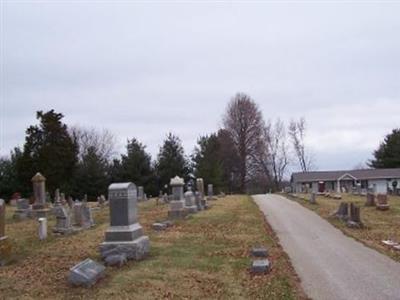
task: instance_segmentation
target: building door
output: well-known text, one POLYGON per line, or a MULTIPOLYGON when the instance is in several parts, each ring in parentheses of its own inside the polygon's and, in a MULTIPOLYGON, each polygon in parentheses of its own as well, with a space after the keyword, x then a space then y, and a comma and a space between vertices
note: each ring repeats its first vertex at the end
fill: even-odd
POLYGON ((325 182, 321 181, 318 183, 318 192, 321 193, 325 192, 325 182))

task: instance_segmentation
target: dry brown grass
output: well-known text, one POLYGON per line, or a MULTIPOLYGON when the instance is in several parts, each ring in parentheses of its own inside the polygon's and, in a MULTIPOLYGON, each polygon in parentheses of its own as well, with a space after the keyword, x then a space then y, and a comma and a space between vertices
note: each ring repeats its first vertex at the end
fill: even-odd
POLYGON ((348 195, 344 194, 342 200, 336 200, 322 196, 317 196, 317 205, 312 205, 308 202, 309 196, 304 194, 299 196, 305 200, 296 200, 302 205, 314 211, 340 229, 347 235, 352 237, 362 242, 366 245, 379 251, 389 256, 395 260, 400 262, 400 252, 392 249, 382 244, 382 240, 392 239, 400 243, 400 197, 396 196, 389 196, 390 211, 379 211, 374 207, 365 207, 366 197, 364 196, 348 195), (353 229, 349 228, 342 222, 329 216, 337 210, 341 201, 352 202, 357 204, 361 209, 361 219, 366 228, 361 229, 353 229))
MULTIPOLYGON (((14 245, 14 260, 12 264, 0 269, 0 298, 11 299, 137 299, 301 299, 305 298, 293 269, 270 227, 264 221, 263 216, 249 196, 231 196, 212 202, 212 209, 199 213, 177 223, 165 232, 158 233, 151 230, 151 225, 154 221, 166 219, 167 205, 156 206, 153 200, 140 204, 139 221, 151 239, 151 250, 149 258, 140 262, 131 262, 119 269, 107 268, 106 277, 91 289, 73 288, 68 285, 66 280, 69 268, 78 262, 88 257, 99 261, 98 246, 108 225, 108 209, 96 212, 95 217, 97 224, 95 228, 67 237, 56 237, 51 234, 48 240, 41 242, 36 238, 36 225, 34 221, 15 222, 11 220, 11 208, 7 214, 7 233, 14 245), (263 276, 251 276, 248 271, 251 260, 248 253, 251 247, 260 244, 265 245, 269 248, 273 269, 270 274, 263 276)), ((50 219, 49 230, 55 222, 50 219)))

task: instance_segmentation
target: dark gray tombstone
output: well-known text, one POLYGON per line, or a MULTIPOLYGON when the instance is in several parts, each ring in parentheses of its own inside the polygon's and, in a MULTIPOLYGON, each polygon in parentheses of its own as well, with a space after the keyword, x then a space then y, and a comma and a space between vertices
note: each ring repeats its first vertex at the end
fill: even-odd
POLYGON ((138 189, 138 201, 144 201, 145 199, 144 190, 143 186, 139 186, 138 189))
POLYGON ((207 192, 208 198, 208 200, 212 200, 214 199, 213 186, 212 184, 208 184, 208 189, 207 187, 208 194, 207 192))
POLYGON ((33 211, 36 217, 40 218, 41 217, 46 217, 47 214, 49 210, 47 207, 45 183, 46 179, 42 174, 38 173, 31 179, 33 185, 33 189, 34 197, 35 201, 33 205, 33 211))
POLYGON ((316 193, 311 193, 310 196, 310 204, 317 204, 316 199, 316 193))
POLYGON ((268 250, 264 247, 253 247, 251 251, 251 255, 255 257, 264 257, 264 258, 268 257, 268 250))
POLYGON ((69 274, 68 279, 69 283, 75 286, 80 286, 89 287, 93 286, 96 282, 104 276, 105 267, 102 265, 88 258, 71 268, 69 274))
POLYGON ((375 194, 370 192, 368 192, 366 196, 366 201, 365 206, 370 207, 376 206, 375 205, 375 194))
POLYGON ((100 246, 100 250, 101 256, 105 259, 111 255, 125 254, 128 259, 132 259, 139 260, 148 255, 150 244, 148 236, 144 236, 142 227, 137 221, 137 192, 135 184, 129 182, 127 183, 114 183, 109 186, 109 195, 108 197, 110 205, 110 225, 105 234, 105 240, 100 246))

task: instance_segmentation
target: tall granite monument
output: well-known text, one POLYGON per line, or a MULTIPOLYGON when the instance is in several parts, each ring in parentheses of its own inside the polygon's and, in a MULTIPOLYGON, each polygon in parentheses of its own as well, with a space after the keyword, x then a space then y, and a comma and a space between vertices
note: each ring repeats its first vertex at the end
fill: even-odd
POLYGON ((34 213, 37 218, 46 217, 47 214, 49 210, 47 207, 46 198, 46 194, 45 183, 46 179, 42 174, 38 173, 36 173, 36 175, 32 177, 33 189, 34 197, 35 201, 32 207, 34 213))
POLYGON ((185 209, 185 203, 183 191, 184 184, 184 180, 177 176, 170 180, 170 185, 172 188, 172 199, 170 202, 170 209, 168 212, 168 217, 173 219, 178 218, 182 218, 186 216, 187 212, 185 209))
POLYGON ((148 254, 150 246, 149 238, 143 234, 143 229, 137 219, 137 194, 136 185, 130 182, 125 183, 114 183, 109 186, 108 192, 109 192, 108 196, 110 208, 110 225, 105 234, 105 241, 100 244, 100 252, 103 259, 107 260, 107 257, 124 256, 128 259, 140 260, 148 254))

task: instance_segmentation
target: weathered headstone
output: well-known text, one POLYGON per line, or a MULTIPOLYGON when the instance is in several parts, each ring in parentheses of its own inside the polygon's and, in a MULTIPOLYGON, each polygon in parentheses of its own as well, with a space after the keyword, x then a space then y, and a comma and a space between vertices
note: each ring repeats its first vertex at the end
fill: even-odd
POLYGON ((200 211, 204 209, 202 205, 201 196, 200 192, 196 191, 195 194, 195 201, 197 208, 198 211, 200 211))
POLYGON ((310 204, 317 204, 316 199, 316 193, 311 193, 310 196, 310 204))
POLYGON ((353 228, 359 228, 363 227, 363 225, 361 221, 360 212, 360 208, 353 203, 350 203, 350 217, 347 223, 347 226, 353 228))
POLYGON ((196 185, 197 191, 201 194, 199 195, 203 198, 205 197, 204 188, 204 183, 202 178, 197 178, 196 181, 196 185))
POLYGON ((13 193, 11 198, 10 200, 10 204, 11 206, 15 206, 17 205, 17 201, 21 198, 21 196, 19 192, 14 192, 16 193, 13 193))
POLYGON ((74 203, 73 199, 70 195, 67 199, 67 203, 70 209, 73 209, 74 203))
POLYGON ((349 214, 348 210, 349 208, 348 203, 345 202, 341 202, 337 211, 337 212, 333 215, 341 220, 346 221, 349 219, 349 214))
POLYGON ((13 218, 19 220, 26 219, 28 216, 30 208, 29 200, 27 199, 22 198, 17 201, 17 208, 14 213, 13 218))
POLYGON ((366 196, 366 201, 365 206, 369 207, 374 206, 375 206, 375 194, 373 193, 368 192, 366 196))
POLYGON ((213 200, 214 198, 213 190, 213 186, 212 184, 208 184, 207 191, 208 191, 207 196, 208 194, 208 200, 213 200))
POLYGON ((166 193, 164 193, 163 198, 163 202, 165 203, 169 203, 169 201, 168 194, 166 193))
POLYGON ((197 206, 195 202, 195 196, 193 192, 189 186, 189 190, 184 194, 185 200, 185 208, 188 213, 196 213, 198 209, 197 210, 197 206))
POLYGON ((0 199, 0 239, 4 238, 5 236, 5 221, 6 205, 5 201, 2 199, 0 199))
POLYGON ((251 271, 254 274, 264 274, 269 272, 271 267, 271 265, 268 259, 263 259, 259 260, 256 260, 252 262, 251 271))
POLYGON ((11 256, 12 249, 12 245, 7 236, 6 237, 5 226, 5 222, 6 204, 4 200, 0 198, 0 266, 2 266, 6 264, 10 258, 11 256))
POLYGON ((55 206, 53 209, 53 214, 55 215, 56 219, 56 224, 53 230, 54 233, 67 234, 71 233, 73 231, 72 228, 71 219, 66 208, 64 206, 60 205, 59 206, 55 206))
POLYGON ((144 190, 143 186, 139 186, 138 189, 138 201, 144 201, 145 199, 144 194, 144 190))
POLYGON ((80 286, 89 287, 93 286, 96 282, 104 276, 105 267, 102 265, 90 259, 86 259, 73 267, 70 270, 68 278, 69 283, 75 286, 80 286))
POLYGON ((56 189, 55 192, 55 197, 54 206, 61 206, 62 204, 61 200, 60 193, 59 189, 56 189))
POLYGON ((268 257, 268 252, 267 248, 263 247, 253 247, 251 251, 251 255, 257 257, 264 257, 264 258, 268 257))
POLYGON ((102 258, 105 259, 111 255, 116 255, 125 254, 128 260, 129 259, 139 260, 148 255, 150 244, 148 236, 143 236, 143 230, 137 219, 137 193, 135 184, 130 182, 126 183, 114 183, 109 186, 109 194, 108 198, 110 203, 110 225, 105 234, 105 240, 99 247, 102 258))
POLYGON ((185 209, 185 203, 184 199, 183 190, 184 183, 183 179, 177 176, 173 178, 172 178, 170 182, 171 188, 172 186, 172 193, 173 199, 170 203, 170 209, 168 212, 168 217, 171 218, 181 218, 185 217, 187 213, 185 209))
POLYGON ((82 203, 77 200, 76 200, 73 205, 72 209, 73 223, 74 226, 82 226, 82 207, 83 207, 82 203))
POLYGON ((376 209, 381 210, 388 210, 390 207, 387 200, 387 195, 385 194, 378 194, 376 198, 376 209))
POLYGON ((65 194, 64 193, 60 193, 60 200, 62 205, 66 205, 67 203, 67 199, 66 201, 65 194))
POLYGON ((45 240, 47 237, 47 218, 41 217, 43 218, 38 218, 38 224, 39 222, 38 231, 38 235, 40 240, 45 240))
POLYGON ((46 194, 45 183, 46 179, 42 174, 38 173, 32 178, 33 188, 33 192, 35 201, 32 207, 35 214, 37 218, 46 217, 48 211, 46 201, 46 194))
POLYGON ((81 210, 81 226, 85 229, 89 228, 95 225, 93 218, 91 209, 86 203, 82 203, 81 210))

